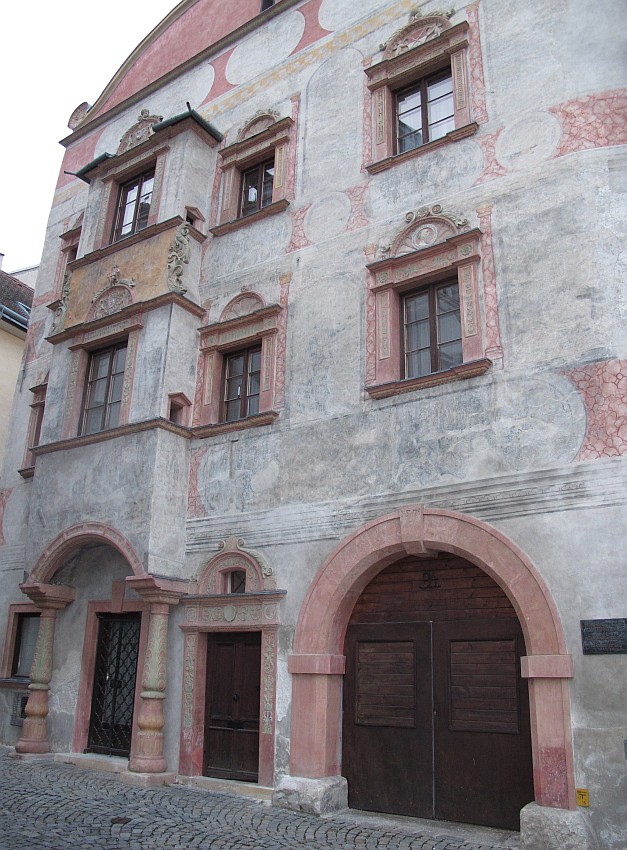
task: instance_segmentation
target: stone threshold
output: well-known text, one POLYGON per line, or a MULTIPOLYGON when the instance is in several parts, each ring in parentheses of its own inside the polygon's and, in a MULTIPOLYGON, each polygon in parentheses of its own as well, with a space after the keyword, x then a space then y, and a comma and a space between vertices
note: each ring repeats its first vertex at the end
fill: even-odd
POLYGON ((244 797, 256 800, 270 806, 273 789, 253 783, 202 776, 191 777, 177 774, 175 780, 175 784, 212 792, 244 797))

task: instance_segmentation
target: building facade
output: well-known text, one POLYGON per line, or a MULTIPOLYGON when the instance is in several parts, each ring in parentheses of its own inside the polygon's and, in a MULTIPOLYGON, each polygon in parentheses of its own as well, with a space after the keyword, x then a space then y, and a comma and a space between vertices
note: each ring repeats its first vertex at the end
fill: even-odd
POLYGON ((344 806, 518 829, 527 848, 622 848, 624 839, 626 628, 624 540, 627 369, 622 292, 626 134, 618 33, 619 4, 458 2, 450 8, 407 0, 242 0, 227 9, 215 0, 185 0, 138 46, 93 106, 82 104, 72 116, 37 284, 23 386, 18 394, 0 496, 0 634, 5 634, 0 685, 0 735, 20 753, 99 754, 124 758, 124 780, 148 782, 211 776, 270 785, 276 804, 320 813, 344 806))

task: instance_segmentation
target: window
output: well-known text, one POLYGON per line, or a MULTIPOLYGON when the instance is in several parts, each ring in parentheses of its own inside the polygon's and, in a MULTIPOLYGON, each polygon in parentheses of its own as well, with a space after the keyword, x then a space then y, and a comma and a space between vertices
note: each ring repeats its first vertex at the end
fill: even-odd
POLYGON ((403 320, 404 378, 416 378, 453 368, 463 362, 459 288, 456 280, 407 294, 402 298, 403 320))
POLYGON ((274 5, 274 0, 262 0, 261 5, 261 10, 262 12, 270 8, 274 5))
POLYGON ((112 240, 116 241, 139 231, 147 227, 149 216, 155 177, 155 170, 151 170, 123 184, 120 188, 112 240))
POLYGON ((252 348, 225 356, 224 403, 224 421, 229 422, 255 415, 259 412, 260 385, 261 371, 261 345, 252 348))
POLYGON ((124 341, 106 349, 94 352, 90 355, 84 397, 81 434, 91 434, 119 425, 126 360, 127 342, 124 341))
POLYGON ((45 402, 47 387, 47 381, 30 389, 34 396, 33 401, 30 406, 31 411, 28 428, 27 439, 21 473, 23 477, 27 477, 32 474, 35 461, 31 451, 32 448, 39 445, 45 407, 45 402))
POLYGON ((280 118, 273 112, 263 112, 258 114, 241 129, 235 142, 219 151, 221 162, 221 193, 216 225, 210 228, 212 235, 220 236, 260 219, 282 212, 289 206, 289 198, 293 197, 295 159, 290 156, 290 147, 296 143, 291 131, 294 121, 291 117, 280 118))
POLYGON ((291 274, 280 276, 280 303, 267 305, 261 296, 251 290, 240 293, 227 303, 216 323, 204 327, 201 331, 200 347, 201 351, 200 372, 194 407, 193 426, 200 426, 197 432, 201 436, 269 424, 275 420, 284 404, 285 392, 285 358, 288 296, 291 274))
POLYGON ((478 125, 472 121, 468 68, 469 26, 466 21, 452 26, 446 15, 434 14, 416 18, 392 37, 384 48, 382 58, 365 70, 372 98, 371 147, 372 161, 365 166, 370 173, 376 173, 389 167, 401 157, 406 159, 437 146, 464 138, 476 132, 478 125))
POLYGON ((10 672, 11 678, 29 678, 33 660, 39 625, 39 613, 19 613, 17 617, 17 624, 14 649, 10 672))
POLYGON ((443 137, 455 127, 454 114, 452 77, 449 69, 441 73, 424 79, 415 85, 396 94, 397 112, 397 153, 402 153, 443 137))
POLYGON ((232 570, 226 574, 226 592, 232 594, 244 594, 246 591, 246 570, 232 570))
POLYGON ((255 212, 270 204, 272 199, 274 172, 274 158, 243 172, 242 177, 242 188, 240 206, 240 215, 244 216, 255 212))

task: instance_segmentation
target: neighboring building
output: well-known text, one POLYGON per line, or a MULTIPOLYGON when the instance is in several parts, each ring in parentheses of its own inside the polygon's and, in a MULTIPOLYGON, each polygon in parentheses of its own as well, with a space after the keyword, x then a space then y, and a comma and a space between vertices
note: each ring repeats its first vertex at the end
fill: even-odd
POLYGON ((14 275, 9 274, 1 270, 3 255, 0 255, 0 475, 4 455, 14 394, 23 354, 28 323, 33 297, 33 290, 14 275))
POLYGON ((54 199, 0 494, 1 631, 5 636, 0 688, 0 736, 21 753, 54 752, 71 761, 86 751, 130 758, 123 780, 157 783, 204 775, 272 785, 275 803, 319 812, 346 805, 419 816, 517 827, 521 808, 524 847, 613 848, 623 847, 626 719, 625 467, 627 370, 623 295, 626 134, 617 36, 624 9, 616 3, 457 2, 445 15, 436 4, 402 0, 282 0, 276 4, 185 0, 139 45, 93 106, 76 109, 54 199))

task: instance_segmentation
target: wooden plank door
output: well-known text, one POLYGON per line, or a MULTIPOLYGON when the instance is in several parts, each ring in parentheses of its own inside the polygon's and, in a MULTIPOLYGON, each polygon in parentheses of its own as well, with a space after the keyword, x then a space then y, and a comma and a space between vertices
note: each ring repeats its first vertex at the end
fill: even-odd
POLYGON ((125 756, 130 755, 141 620, 141 613, 118 614, 98 614, 99 624, 87 751, 101 754, 125 756))
POLYGON ((258 781, 260 692, 261 632, 241 633, 208 634, 206 699, 205 704, 205 737, 203 763, 203 775, 254 782, 258 781))
POLYGON ((533 783, 527 685, 520 675, 520 657, 524 652, 524 641, 518 620, 509 619, 433 623, 433 634, 435 775, 434 780, 435 818, 519 830, 519 813, 521 808, 533 799, 533 783))
POLYGON ((433 814, 432 783, 432 695, 430 623, 378 625, 350 625, 347 631, 345 649, 347 664, 345 679, 343 737, 343 772, 348 781, 349 805, 353 808, 431 818, 433 814))
POLYGON ((343 774, 348 780, 350 806, 367 810, 519 829, 519 810, 533 799, 533 786, 527 686, 520 676, 520 656, 525 650, 519 622, 512 617, 489 620, 445 621, 404 624, 368 623, 348 625, 345 646, 347 662, 344 691, 343 740, 343 774))

